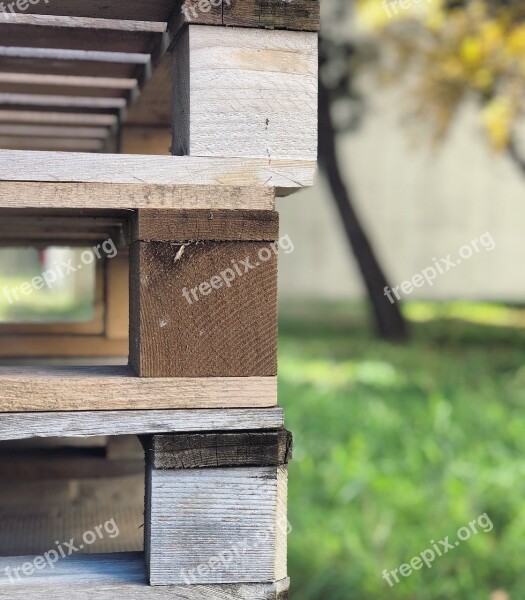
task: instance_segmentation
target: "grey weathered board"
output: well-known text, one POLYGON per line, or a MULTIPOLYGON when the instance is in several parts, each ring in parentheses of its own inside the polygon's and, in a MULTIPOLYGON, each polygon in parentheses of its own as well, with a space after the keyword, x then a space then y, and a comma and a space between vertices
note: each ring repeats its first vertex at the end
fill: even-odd
POLYGON ((146 482, 145 548, 150 584, 157 585, 270 582, 287 577, 286 549, 287 545, 287 467, 252 467, 180 470, 156 470, 148 466, 146 482))
POLYGON ((35 438, 70 437, 83 437, 170 432, 184 432, 226 430, 267 429, 283 427, 283 408, 276 407, 267 409, 201 410, 177 410, 74 412, 10 413, 0 414, 0 440, 11 440, 35 438))
POLYGON ((9 567, 19 568, 26 563, 32 563, 36 556, 0 558, 0 599, 5 600, 54 600, 60 598, 70 598, 74 600, 253 600, 287 600, 289 580, 285 579, 274 583, 264 583, 225 585, 211 585, 160 587, 150 587, 147 583, 142 553, 122 553, 118 554, 90 555, 78 554, 56 562, 53 569, 47 567, 37 571, 30 576, 21 575, 20 581, 11 583, 4 570, 9 567))

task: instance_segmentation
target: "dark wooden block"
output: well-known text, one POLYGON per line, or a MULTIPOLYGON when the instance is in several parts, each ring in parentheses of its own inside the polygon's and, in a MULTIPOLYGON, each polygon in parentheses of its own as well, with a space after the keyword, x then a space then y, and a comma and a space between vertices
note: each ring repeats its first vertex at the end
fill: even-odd
POLYGON ((319 0, 292 0, 288 2, 281 0, 232 0, 228 3, 223 1, 224 12, 223 17, 223 24, 233 26, 269 28, 305 31, 318 31, 320 27, 320 5, 319 0))
POLYGON ((285 429, 269 431, 215 432, 162 435, 147 436, 142 440, 145 448, 149 463, 154 469, 184 469, 230 467, 265 466, 280 466, 288 463, 292 456, 292 434, 285 429))
POLYGON ((279 216, 276 211, 254 210, 180 210, 158 209, 139 209, 133 216, 131 230, 131 241, 164 241, 169 242, 206 241, 268 241, 277 240, 279 233, 279 216))
POLYGON ((130 365, 140 377, 271 377, 277 374, 277 268, 276 243, 250 242, 198 242, 186 244, 163 242, 136 242, 131 245, 130 258, 130 365))

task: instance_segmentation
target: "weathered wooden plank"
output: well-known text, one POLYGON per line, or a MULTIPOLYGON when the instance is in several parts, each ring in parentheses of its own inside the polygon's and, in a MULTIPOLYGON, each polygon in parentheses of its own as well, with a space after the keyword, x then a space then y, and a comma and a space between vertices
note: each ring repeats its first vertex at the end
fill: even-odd
POLYGON ((79 438, 112 435, 139 435, 163 432, 185 432, 227 430, 266 429, 279 428, 283 426, 283 409, 279 407, 274 408, 178 410, 135 410, 60 412, 8 413, 0 414, 0 440, 16 440, 38 438, 70 437, 79 438))
POLYGON ((109 128, 97 127, 78 127, 38 125, 0 124, 0 136, 40 137, 58 138, 91 139, 104 139, 108 136, 109 128))
MULTIPOLYGON (((146 21, 167 22, 173 9, 171 0, 151 0, 147 2, 143 0, 129 0, 125 3, 119 2, 111 3, 106 0, 91 0, 87 2, 83 0, 43 0, 37 3, 31 3, 30 12, 34 15, 47 15, 104 19, 146 21)), ((20 13, 19 7, 15 6, 6 12, 7 18, 11 12, 20 13)))
POLYGON ((77 76, 123 78, 127 79, 136 77, 137 73, 137 66, 144 67, 135 63, 123 62, 104 62, 89 60, 74 60, 44 57, 38 58, 34 56, 30 57, 20 56, 0 55, 0 72, 11 73, 18 73, 56 75, 72 75, 77 76))
POLYGON ((34 138, 29 137, 5 136, 0 135, 0 148, 18 150, 34 150, 57 151, 82 152, 102 152, 105 145, 105 140, 89 139, 78 139, 51 137, 51 138, 38 137, 34 138))
MULTIPOLYGON (((262 159, 177 156, 116 155, 100 156, 93 154, 78 153, 74 155, 67 155, 67 161, 62 153, 46 152, 29 152, 0 150, 0 181, 22 181, 90 183, 133 184, 228 186, 259 186, 289 188, 295 188, 312 185, 316 167, 315 161, 290 160, 274 160, 270 161, 262 159)), ((219 204, 217 208, 227 208, 219 204)))
POLYGON ((317 160, 317 97, 318 75, 317 34, 308 32, 292 32, 190 25, 179 36, 173 51, 175 69, 180 73, 173 80, 174 139, 173 154, 179 155, 265 158, 272 162, 277 159, 317 160))
POLYGON ((0 40, 3 46, 14 47, 53 48, 62 49, 106 51, 110 52, 151 53, 159 43, 166 28, 166 23, 145 23, 143 27, 139 22, 119 21, 112 21, 108 24, 104 19, 87 19, 67 17, 58 18, 33 15, 18 15, 5 21, 0 15, 0 40), (134 29, 124 25, 129 23, 134 23, 134 29), (151 24, 156 26, 152 32, 151 24))
POLYGON ((167 242, 136 242, 131 245, 130 256, 130 365, 140 377, 263 377, 276 375, 277 321, 277 257, 268 244, 261 242, 212 242, 177 245, 167 242))
POLYGON ((256 27, 316 32, 320 27, 320 0, 294 0, 290 1, 282 0, 223 0, 223 24, 228 26, 247 27, 256 27))
POLYGON ((243 27, 296 30, 301 31, 318 31, 320 26, 320 0, 294 0, 290 2, 286 0, 214 0, 209 2, 200 0, 178 0, 179 11, 174 13, 170 24, 173 32, 177 31, 185 24, 221 25, 243 27))
POLYGON ((147 467, 145 531, 146 555, 150 583, 154 586, 185 584, 192 585, 263 581, 272 582, 286 577, 287 569, 285 555, 287 528, 286 510, 287 474, 285 467, 256 467, 189 470, 155 470, 147 467))
POLYGON ((284 429, 268 431, 245 431, 241 432, 199 433, 164 435, 155 435, 144 438, 143 442, 150 465, 156 469, 184 469, 230 467, 265 466, 280 466, 286 464, 291 460, 292 448, 292 436, 290 432, 284 429))
POLYGON ((117 123, 118 118, 114 115, 106 114, 70 113, 58 112, 20 111, 18 110, 0 110, 0 122, 5 123, 21 123, 44 124, 49 125, 53 124, 58 125, 73 125, 102 126, 114 127, 117 123))
POLYGON ((68 76, 37 74, 15 73, 0 73, 0 83, 7 85, 20 85, 24 84, 38 86, 60 86, 61 90, 65 88, 109 89, 112 90, 131 90, 137 85, 137 81, 133 79, 102 77, 85 77, 72 75, 68 76))
POLYGON ((30 335, 1 335, 0 357, 17 357, 21 358, 32 357, 48 357, 52 356, 67 357, 71 356, 80 357, 118 357, 125 356, 128 348, 127 340, 110 340, 101 335, 46 335, 41 333, 30 335))
POLYGON ((230 585, 211 585, 156 587, 150 587, 147 582, 143 557, 142 553, 115 553, 111 554, 76 554, 54 563, 52 569, 47 562, 42 568, 35 556, 15 557, 0 557, 0 570, 4 576, 0 580, 0 597, 4 600, 36 600, 68 597, 77 600, 114 600, 118 598, 129 600, 286 600, 288 596, 289 579, 285 579, 274 583, 261 583, 230 585), (34 566, 31 576, 24 575, 21 569, 27 563, 34 566), (16 567, 20 578, 15 574, 16 567), (35 563, 39 568, 35 569, 35 563))
MULTIPOLYGON (((209 185, 198 186, 190 185, 163 185, 143 184, 135 179, 135 183, 85 183, 19 182, 0 181, 0 207, 4 208, 43 209, 47 208, 106 209, 110 207, 116 209, 163 208, 193 210, 216 209, 239 210, 272 210, 274 206, 274 191, 268 188, 238 187, 213 187, 209 185)), ((133 179, 130 173, 128 180, 133 179)))
POLYGON ((0 412, 47 411, 124 410, 210 408, 230 408, 267 407, 276 406, 277 396, 275 377, 203 378, 174 378, 144 379, 136 376, 126 367, 104 367, 0 367, 0 412))
POLYGON ((125 108, 127 103, 125 98, 110 98, 83 96, 49 95, 36 94, 0 93, 0 107, 12 106, 51 107, 73 109, 103 109, 116 110, 125 108))
POLYGON ((277 239, 279 235, 279 215, 276 211, 202 210, 193 211, 185 210, 139 209, 132 220, 131 233, 131 241, 164 241, 168 242, 203 241, 272 241, 277 239))

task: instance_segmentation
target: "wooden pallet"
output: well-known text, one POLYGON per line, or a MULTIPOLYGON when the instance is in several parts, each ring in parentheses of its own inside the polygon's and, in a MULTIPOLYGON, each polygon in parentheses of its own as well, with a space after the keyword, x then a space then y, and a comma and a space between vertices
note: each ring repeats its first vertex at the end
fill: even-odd
POLYGON ((146 453, 145 554, 71 556, 48 568, 37 568, 38 556, 0 560, 0 598, 71 596, 75 598, 184 598, 188 600, 286 600, 288 594, 286 555, 287 463, 291 456, 291 437, 283 428, 283 413, 277 406, 277 254, 284 233, 280 232, 274 199, 314 183, 317 153, 317 60, 318 0, 130 0, 124 3, 71 0, 43 0, 0 19, 0 245, 92 244, 110 237, 119 251, 118 260, 105 258, 99 266, 98 319, 75 330, 56 325, 0 327, 1 356, 91 356, 129 354, 129 366, 12 365, 0 368, 0 440, 140 434, 146 453), (24 575, 11 580, 9 567, 24 575))

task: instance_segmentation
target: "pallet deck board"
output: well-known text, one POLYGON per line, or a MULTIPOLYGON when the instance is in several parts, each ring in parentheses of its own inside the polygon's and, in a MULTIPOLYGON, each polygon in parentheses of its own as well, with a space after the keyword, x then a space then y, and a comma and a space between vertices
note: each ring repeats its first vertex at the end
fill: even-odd
POLYGON ((164 185, 136 183, 116 183, 76 182, 64 183, 42 182, 14 182, 0 181, 0 208, 45 209, 63 209, 67 208, 84 209, 123 209, 127 210, 144 208, 151 209, 204 210, 273 210, 275 205, 274 194, 270 188, 255 188, 251 186, 238 187, 230 186, 213 187, 208 185, 164 185))
POLYGON ((169 410, 83 411, 73 412, 7 413, 0 414, 0 441, 40 438, 67 437, 78 438, 102 436, 151 434, 162 432, 167 433, 209 431, 259 429, 273 429, 282 427, 284 422, 283 409, 279 407, 260 409, 231 409, 169 410))
POLYGON ((222 408, 258 408, 275 406, 277 397, 276 377, 182 378, 162 378, 146 379, 135 376, 129 367, 53 367, 44 367, 0 367, 0 412, 43 411, 128 410, 222 408))
MULTIPOLYGON (((258 186, 293 189, 312 185, 316 168, 316 160, 275 160, 243 158, 229 158, 185 156, 109 155, 100 156, 96 154, 78 153, 71 155, 55 152, 0 150, 0 181, 71 183, 147 184, 160 185, 199 185, 223 187, 258 186)), ((10 204, 16 207, 16 201, 10 204)), ((0 199, 0 205, 5 205, 0 199)))
POLYGON ((19 568, 26 563, 33 563, 36 557, 32 556, 20 557, 0 557, 0 570, 3 575, 0 579, 0 598, 4 600, 40 600, 44 598, 70 597, 76 600, 114 600, 118 598, 126 598, 130 600, 286 600, 289 583, 288 579, 272 583, 224 585, 214 585, 150 587, 147 582, 143 553, 137 552, 131 553, 95 554, 77 554, 57 561, 52 569, 47 566, 36 571, 30 576, 21 575, 20 580, 11 572, 16 582, 12 583, 5 573, 6 568, 19 568))

